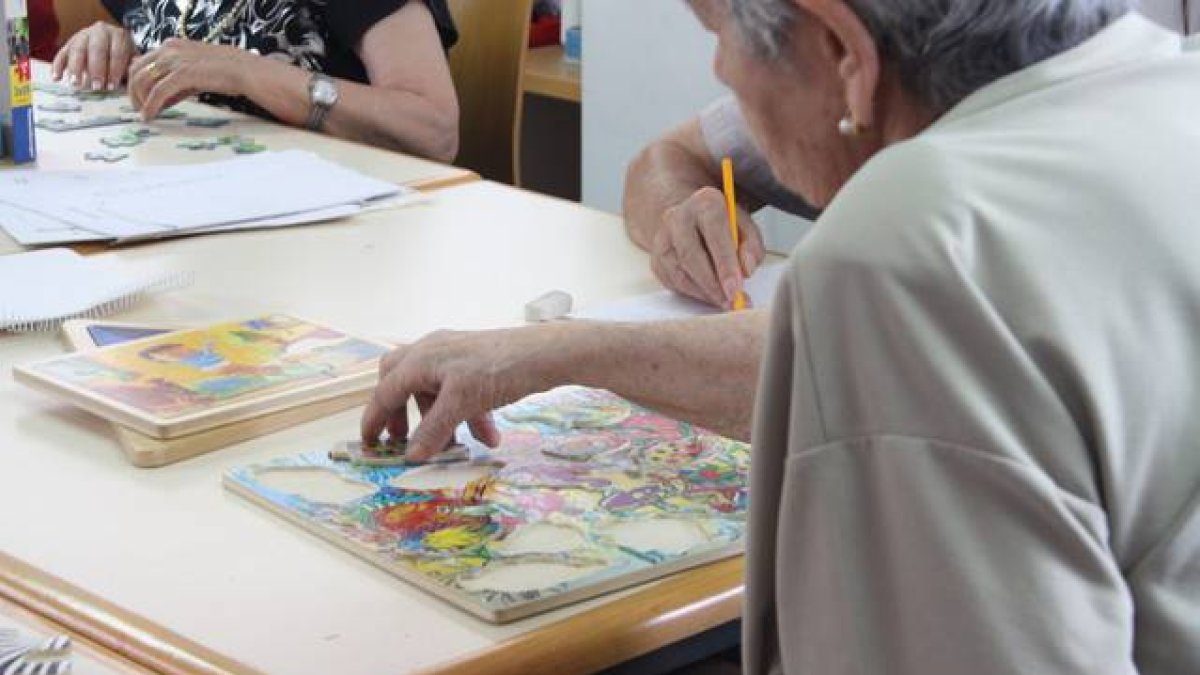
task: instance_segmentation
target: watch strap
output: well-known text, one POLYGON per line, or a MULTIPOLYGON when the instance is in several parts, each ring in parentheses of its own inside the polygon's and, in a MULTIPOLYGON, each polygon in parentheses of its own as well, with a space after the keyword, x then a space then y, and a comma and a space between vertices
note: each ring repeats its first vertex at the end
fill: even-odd
POLYGON ((305 126, 308 130, 319 131, 322 127, 325 120, 333 104, 318 101, 315 92, 316 87, 319 82, 326 82, 333 85, 333 80, 324 74, 318 73, 314 73, 310 79, 308 86, 310 109, 308 118, 305 126))

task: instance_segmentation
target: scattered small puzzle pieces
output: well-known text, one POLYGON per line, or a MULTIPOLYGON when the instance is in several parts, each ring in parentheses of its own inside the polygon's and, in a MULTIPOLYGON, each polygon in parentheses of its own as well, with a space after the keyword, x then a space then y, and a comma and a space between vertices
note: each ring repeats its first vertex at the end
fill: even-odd
POLYGON ((41 92, 61 97, 70 98, 80 101, 96 101, 123 96, 125 92, 118 90, 89 90, 77 88, 64 83, 48 82, 41 83, 34 83, 33 87, 35 91, 41 92))
POLYGON ((107 163, 113 163, 121 161, 128 158, 129 154, 113 150, 107 150, 103 151, 90 151, 85 153, 84 158, 88 161, 101 161, 107 163))
POLYGON ((82 112, 82 105, 76 102, 61 100, 56 100, 37 104, 37 109, 46 112, 65 113, 82 112))
POLYGON ((235 135, 228 135, 215 138, 205 139, 189 139, 178 142, 176 147, 193 151, 206 150, 214 150, 219 147, 229 147, 237 154, 252 154, 265 151, 267 149, 265 145, 258 143, 252 138, 235 135))
MULTIPOLYGON (((159 112, 156 119, 161 120, 167 120, 178 119, 187 117, 187 113, 183 111, 174 108, 170 108, 159 112)), ((139 111, 131 105, 122 105, 119 110, 124 113, 136 113, 139 111)))
POLYGON ((261 152, 266 150, 266 146, 258 143, 253 138, 237 135, 220 137, 219 141, 224 145, 230 145, 236 154, 251 154, 261 152))
POLYGON ((424 464, 445 464, 469 460, 469 454, 466 447, 459 445, 449 446, 442 452, 424 462, 409 460, 406 455, 407 443, 392 438, 381 443, 369 446, 357 440, 339 443, 329 453, 330 459, 336 461, 346 461, 358 466, 408 466, 424 464))
POLYGON ((213 117, 189 117, 185 122, 186 126, 209 128, 215 128, 224 126, 230 123, 231 118, 213 117))
POLYGON ((83 101, 101 101, 124 96, 124 91, 108 90, 90 90, 76 89, 72 96, 77 99, 83 101))

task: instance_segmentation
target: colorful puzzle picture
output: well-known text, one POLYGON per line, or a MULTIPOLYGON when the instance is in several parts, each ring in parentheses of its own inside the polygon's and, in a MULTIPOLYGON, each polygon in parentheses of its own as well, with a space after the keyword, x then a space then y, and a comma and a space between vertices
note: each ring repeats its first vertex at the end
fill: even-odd
POLYGON ((741 552, 745 528, 749 446, 655 414, 604 391, 570 387, 537 395, 497 411, 496 420, 504 436, 500 448, 464 463, 420 466, 369 467, 331 460, 325 449, 232 470, 225 477, 225 486, 333 543, 485 620, 504 623, 741 552))
POLYGON ((335 395, 372 386, 379 359, 390 347, 289 316, 273 315, 197 329, 174 332, 63 357, 14 370, 20 380, 62 394, 91 411, 156 437, 170 437, 172 432, 187 433, 299 402, 319 400, 323 394, 335 395))

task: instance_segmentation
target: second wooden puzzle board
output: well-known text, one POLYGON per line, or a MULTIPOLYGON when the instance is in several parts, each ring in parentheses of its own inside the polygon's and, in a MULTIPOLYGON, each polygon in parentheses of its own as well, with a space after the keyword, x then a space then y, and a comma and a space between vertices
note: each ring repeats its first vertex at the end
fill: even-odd
POLYGON ((334 543, 488 621, 506 622, 738 553, 744 540, 749 447, 655 414, 600 390, 566 388, 533 397, 498 411, 497 420, 505 440, 487 461, 446 466, 367 468, 329 460, 324 450, 232 470, 226 477, 226 486, 334 543))

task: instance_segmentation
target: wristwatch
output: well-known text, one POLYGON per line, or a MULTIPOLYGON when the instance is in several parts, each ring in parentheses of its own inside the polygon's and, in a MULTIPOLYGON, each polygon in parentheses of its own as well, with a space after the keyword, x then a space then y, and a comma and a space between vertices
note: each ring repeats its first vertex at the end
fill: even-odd
POLYGON ((307 129, 315 131, 321 128, 325 118, 331 109, 337 102, 339 98, 339 93, 336 83, 332 78, 320 73, 314 73, 308 83, 308 89, 310 104, 310 112, 306 125, 307 129))

